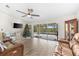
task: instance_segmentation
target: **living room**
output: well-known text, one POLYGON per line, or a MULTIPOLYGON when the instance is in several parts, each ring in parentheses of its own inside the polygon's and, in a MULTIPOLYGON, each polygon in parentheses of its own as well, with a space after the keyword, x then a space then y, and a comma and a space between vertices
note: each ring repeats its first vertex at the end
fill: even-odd
MULTIPOLYGON (((68 54, 72 52, 70 52, 66 54, 54 53, 55 51, 56 46, 59 45, 59 42, 64 41, 60 39, 66 39, 68 36, 66 38, 65 34, 66 36, 66 28, 70 31, 68 26, 70 26, 69 24, 67 27, 66 22, 67 21, 74 20, 73 23, 74 28, 76 28, 74 33, 74 36, 77 32, 78 34, 78 30, 79 8, 79 4, 71 3, 73 4, 67 3, 68 4, 61 3, 63 4, 59 3, 58 4, 54 3, 0 3, 0 19, 1 17, 0 24, 0 32, 4 34, 0 34, 2 35, 1 40, 2 41, 8 41, 12 43, 13 43, 15 47, 16 44, 14 44, 16 42, 21 43, 22 48, 21 49, 23 50, 19 50, 22 52, 18 53, 15 49, 12 53, 4 53, 6 49, 7 51, 9 49, 5 47, 4 46, 5 49, 1 48, 1 55, 5 56, 6 55, 11 56, 9 55, 14 56, 18 55, 29 56, 27 55, 32 56, 49 56, 58 55, 62 56, 67 55, 73 56, 74 54, 68 54), (34 27, 34 26, 38 26, 36 28, 36 31, 34 27), (55 37, 55 39, 53 40, 49 40, 52 39, 55 37), (52 26, 56 24, 57 24, 56 26, 52 26), (35 31, 34 33, 34 29, 35 31), (37 36, 34 36, 35 35, 37 36)), ((77 54, 75 52, 75 55, 79 55, 77 54)), ((68 42, 69 42, 69 40, 65 41, 68 42)), ((70 37, 67 39, 70 39, 71 35, 70 37)), ((0 43, 4 44, 3 42, 0 43)), ((1 47, 3 47, 2 44, 1 47)))

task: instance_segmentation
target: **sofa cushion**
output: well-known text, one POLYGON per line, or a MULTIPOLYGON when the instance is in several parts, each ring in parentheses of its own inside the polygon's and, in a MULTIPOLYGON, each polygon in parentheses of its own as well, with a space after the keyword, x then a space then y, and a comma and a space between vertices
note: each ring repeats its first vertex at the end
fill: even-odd
POLYGON ((77 43, 74 37, 69 43, 69 47, 72 48, 74 44, 75 45, 77 43))
POLYGON ((59 43, 59 45, 58 46, 56 46, 56 48, 55 48, 55 52, 58 52, 56 53, 57 55, 63 55, 64 54, 64 55, 72 55, 72 52, 71 49, 69 48, 69 44, 66 43, 59 43), (62 53, 64 53, 62 54, 62 53), (68 52, 67 52, 68 51, 68 52), (68 52, 69 52, 69 53, 68 52), (58 53, 58 54, 57 54, 58 53), (68 54, 67 54, 68 53, 68 54))
POLYGON ((61 54, 61 55, 66 56, 72 56, 73 54, 72 55, 72 50, 70 49, 69 44, 65 43, 62 42, 62 44, 60 41, 59 46, 61 49, 60 48, 61 54))
POLYGON ((69 42, 70 48, 72 48, 74 44, 75 45, 77 43, 79 43, 79 33, 76 33, 73 37, 73 39, 69 42))
POLYGON ((64 47, 69 48, 69 44, 65 43, 60 43, 61 47, 64 47))
POLYGON ((74 39, 78 42, 79 42, 79 33, 76 33, 73 38, 74 39))
POLYGON ((61 54, 61 46, 58 45, 57 47, 56 45, 55 52, 59 52, 57 53, 61 54))
POLYGON ((74 55, 77 56, 79 56, 79 44, 78 43, 74 45, 73 46, 72 50, 74 55))
POLYGON ((73 56, 72 50, 69 48, 63 46, 62 49, 62 55, 65 56, 73 56))

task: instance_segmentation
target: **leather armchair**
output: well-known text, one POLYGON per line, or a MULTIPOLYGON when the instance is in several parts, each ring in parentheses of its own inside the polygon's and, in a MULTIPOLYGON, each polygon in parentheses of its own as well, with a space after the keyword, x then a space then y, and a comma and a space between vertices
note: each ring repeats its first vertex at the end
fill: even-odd
POLYGON ((76 33, 71 41, 63 40, 65 39, 58 40, 58 44, 59 43, 57 47, 55 48, 55 52, 53 52, 53 55, 56 56, 79 56, 79 33, 76 33))

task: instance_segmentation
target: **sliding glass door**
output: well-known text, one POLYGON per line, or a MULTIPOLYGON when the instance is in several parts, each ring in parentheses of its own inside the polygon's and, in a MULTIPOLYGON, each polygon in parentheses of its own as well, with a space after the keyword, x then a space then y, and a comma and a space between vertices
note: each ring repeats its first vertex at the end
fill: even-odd
POLYGON ((54 40, 55 39, 56 41, 57 37, 57 35, 56 37, 58 30, 58 28, 56 23, 52 23, 48 24, 38 24, 34 26, 34 35, 35 37, 44 39, 49 40, 54 40))
POLYGON ((47 39, 47 33, 46 35, 47 31, 47 24, 41 24, 39 25, 39 29, 40 37, 43 39, 47 39))
POLYGON ((47 26, 47 30, 48 34, 47 32, 48 36, 49 41, 50 40, 54 40, 58 39, 58 25, 55 23, 51 23, 53 24, 48 24, 47 26))
POLYGON ((45 35, 44 34, 46 34, 47 30, 46 32, 47 25, 46 24, 42 25, 44 24, 38 24, 34 26, 34 36, 38 38, 42 37, 41 38, 46 38, 47 35, 45 35), (41 36, 43 35, 43 37, 41 36))
POLYGON ((39 37, 39 25, 38 24, 34 26, 34 37, 40 38, 39 37))

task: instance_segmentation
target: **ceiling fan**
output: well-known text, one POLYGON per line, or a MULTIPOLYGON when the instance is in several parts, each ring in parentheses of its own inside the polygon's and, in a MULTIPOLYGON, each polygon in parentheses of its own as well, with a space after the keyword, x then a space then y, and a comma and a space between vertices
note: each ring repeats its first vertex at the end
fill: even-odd
POLYGON ((32 16, 39 17, 41 15, 33 14, 32 15, 33 9, 28 9, 28 13, 17 10, 16 11, 21 13, 26 14, 21 17, 27 17, 25 16, 30 17, 32 18, 32 16))

